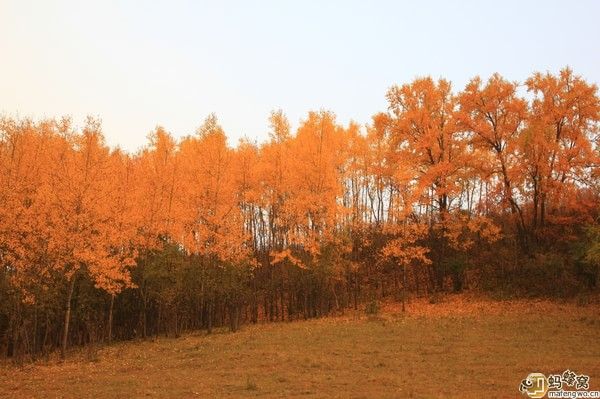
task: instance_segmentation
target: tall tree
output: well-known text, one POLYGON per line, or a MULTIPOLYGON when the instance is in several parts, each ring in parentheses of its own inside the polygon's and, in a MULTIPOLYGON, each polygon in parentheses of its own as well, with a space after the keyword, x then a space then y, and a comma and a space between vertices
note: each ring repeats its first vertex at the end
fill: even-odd
POLYGON ((518 83, 507 81, 498 74, 494 74, 484 85, 479 77, 472 79, 459 96, 460 112, 460 121, 464 129, 472 134, 471 144, 476 148, 491 153, 493 161, 489 166, 482 165, 493 179, 492 183, 501 186, 503 203, 509 208, 514 217, 519 241, 523 247, 527 247, 527 229, 523 210, 517 199, 517 191, 523 179, 523 172, 517 145, 517 140, 527 118, 528 107, 526 101, 517 94, 518 83))
POLYGON ((523 136, 523 144, 527 169, 533 196, 532 224, 534 229, 546 225, 549 208, 568 205, 568 194, 574 191, 576 185, 589 183, 591 177, 590 172, 594 166, 598 164, 598 159, 592 144, 599 130, 600 114, 600 100, 597 94, 597 87, 586 82, 580 77, 573 74, 572 70, 565 68, 557 75, 536 73, 526 81, 527 90, 534 95, 528 129, 523 136))

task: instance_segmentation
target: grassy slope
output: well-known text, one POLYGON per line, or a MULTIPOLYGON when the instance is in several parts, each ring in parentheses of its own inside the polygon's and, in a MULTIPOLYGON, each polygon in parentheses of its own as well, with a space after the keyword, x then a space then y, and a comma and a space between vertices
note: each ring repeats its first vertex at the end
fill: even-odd
POLYGON ((388 307, 379 318, 369 318, 356 314, 317 320, 249 326, 237 333, 218 333, 208 337, 201 333, 187 335, 178 339, 161 338, 153 341, 115 344, 100 350, 93 362, 85 352, 73 355, 65 364, 52 361, 19 369, 0 365, 0 397, 88 397, 101 398, 124 397, 373 397, 377 398, 394 397, 410 398, 457 397, 467 398, 520 397, 517 391, 518 383, 530 372, 561 372, 567 368, 591 376, 591 389, 600 389, 600 317, 598 305, 582 307, 541 302, 473 303, 456 296, 437 306, 422 302, 411 305, 406 315, 401 314, 397 307, 388 307))

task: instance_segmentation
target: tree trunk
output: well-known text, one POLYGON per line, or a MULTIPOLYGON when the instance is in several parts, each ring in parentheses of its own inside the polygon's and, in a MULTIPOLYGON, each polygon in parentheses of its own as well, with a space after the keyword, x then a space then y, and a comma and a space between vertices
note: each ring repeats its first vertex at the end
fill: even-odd
POLYGON ((108 342, 111 343, 112 341, 112 332, 113 316, 113 312, 115 295, 111 294, 109 311, 108 324, 108 342))
POLYGON ((402 312, 405 312, 406 292, 407 277, 406 274, 406 264, 404 264, 403 267, 403 278, 402 297, 402 312))
POLYGON ((72 297, 74 290, 76 275, 74 275, 70 283, 68 294, 67 298, 66 307, 64 322, 64 327, 62 339, 61 350, 60 354, 62 359, 64 359, 66 354, 67 345, 68 339, 69 327, 71 311, 71 303, 72 297))
POLYGON ((358 295, 359 291, 358 278, 358 272, 355 272, 354 275, 354 286, 353 293, 354 299, 353 297, 354 303, 354 310, 358 310, 358 295))
POLYGON ((212 324, 213 320, 212 307, 212 302, 208 302, 207 305, 207 334, 211 334, 212 332, 212 324))
POLYGON ((50 324, 48 312, 47 311, 45 312, 46 320, 45 325, 44 336, 42 344, 42 354, 45 356, 47 354, 46 350, 47 346, 47 342, 49 333, 49 324, 50 324))
POLYGON ((280 305, 281 311, 280 316, 280 320, 283 321, 285 320, 285 315, 284 306, 285 308, 284 299, 284 287, 282 282, 280 293, 280 305))
POLYGON ((35 359, 37 352, 37 342, 38 322, 38 310, 37 305, 34 309, 34 323, 33 334, 32 341, 33 339, 32 346, 32 350, 33 356, 35 359))
POLYGON ((142 299, 142 307, 140 317, 141 315, 141 320, 142 338, 145 339, 147 338, 147 296, 144 290, 144 285, 142 285, 139 291, 142 299))

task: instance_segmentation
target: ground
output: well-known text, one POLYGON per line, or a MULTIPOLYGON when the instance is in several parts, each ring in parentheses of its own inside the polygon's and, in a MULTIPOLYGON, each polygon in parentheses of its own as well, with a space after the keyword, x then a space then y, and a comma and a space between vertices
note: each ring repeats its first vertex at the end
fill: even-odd
POLYGON ((0 366, 0 397, 21 398, 123 398, 140 397, 211 398, 215 397, 396 398, 517 398, 519 382, 531 372, 556 373, 568 369, 590 376, 590 389, 600 391, 600 306, 540 301, 495 302, 452 295, 436 305, 423 300, 410 302, 406 314, 396 305, 386 305, 378 316, 368 316, 361 312, 348 312, 344 315, 314 320, 250 325, 235 333, 220 331, 208 336, 203 331, 178 338, 161 338, 140 342, 117 343, 94 350, 75 350, 64 364, 54 359, 18 367, 6 362, 0 366))

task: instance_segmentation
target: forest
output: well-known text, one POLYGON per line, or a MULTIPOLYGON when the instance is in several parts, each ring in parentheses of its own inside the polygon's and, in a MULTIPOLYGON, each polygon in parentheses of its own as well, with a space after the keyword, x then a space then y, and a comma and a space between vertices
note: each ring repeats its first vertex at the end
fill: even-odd
POLYGON ((0 357, 34 359, 57 351, 64 357, 71 347, 164 335, 176 337, 187 331, 226 328, 236 332, 243 324, 316 318, 356 308, 374 312, 381 301, 395 301, 409 307, 411 298, 426 297, 433 301, 444 295, 469 290, 498 298, 521 297, 581 298, 598 292, 600 281, 600 99, 596 86, 567 68, 555 73, 534 73, 523 82, 512 82, 495 73, 488 79, 472 78, 460 92, 446 80, 423 77, 387 90, 387 109, 374 114, 369 124, 339 124, 333 112, 322 110, 307 113, 294 132, 283 110, 271 112, 269 140, 260 144, 246 138, 232 147, 216 116, 210 114, 193 134, 177 140, 162 126, 149 133, 147 145, 134 154, 106 145, 100 120, 90 117, 80 129, 69 118, 37 120, 6 116, 0 119, 0 357))

